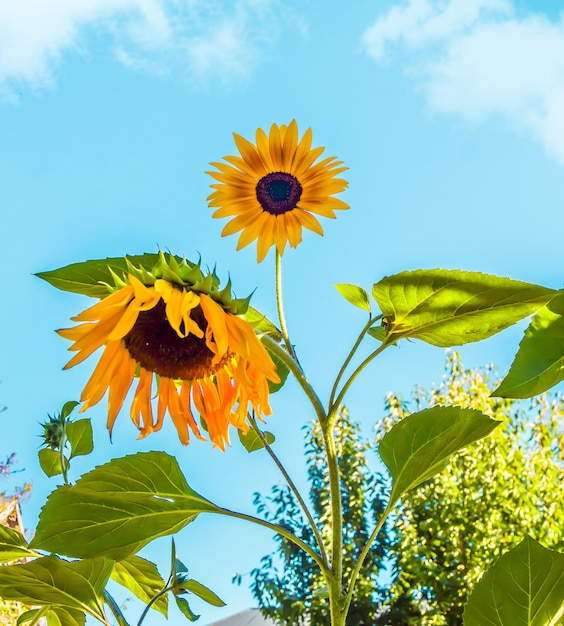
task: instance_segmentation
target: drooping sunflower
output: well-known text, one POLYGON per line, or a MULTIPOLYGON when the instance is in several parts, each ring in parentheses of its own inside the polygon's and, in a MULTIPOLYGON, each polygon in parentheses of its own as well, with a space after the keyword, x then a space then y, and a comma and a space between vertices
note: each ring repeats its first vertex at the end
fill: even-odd
MULTIPOLYGON (((69 349, 77 354, 66 364, 65 369, 75 366, 103 347, 103 352, 81 395, 82 411, 97 404, 108 391, 108 409, 107 426, 111 434, 114 424, 134 380, 138 379, 130 410, 131 418, 143 437, 161 428, 166 412, 171 416, 182 444, 188 444, 191 430, 198 439, 204 438, 194 417, 192 404, 201 416, 213 444, 223 450, 229 442, 229 425, 246 432, 248 411, 252 408, 259 417, 270 415, 268 381, 279 382, 276 367, 249 323, 238 315, 248 307, 248 301, 231 298, 230 285, 220 291, 215 273, 205 276, 198 265, 160 253, 155 268, 136 266, 126 257, 126 270, 119 275, 110 262, 107 268, 116 288, 97 280, 101 287, 105 286, 110 294, 72 319, 79 325, 56 331, 63 337, 74 342, 69 349), (153 413, 152 398, 158 396, 156 419, 153 413)), ((47 274, 40 275, 59 287, 47 274)))
POLYGON ((227 156, 223 158, 229 164, 214 162, 210 164, 219 170, 207 173, 219 182, 211 185, 214 190, 208 197, 209 206, 216 209, 212 217, 220 218, 233 217, 222 230, 222 237, 241 231, 237 246, 237 251, 257 239, 257 260, 261 263, 271 246, 275 245, 280 255, 287 244, 295 248, 302 240, 302 226, 322 236, 324 231, 315 215, 336 218, 334 211, 350 208, 347 204, 333 195, 346 189, 348 182, 336 176, 347 169, 333 156, 316 162, 324 150, 323 147, 312 148, 312 131, 308 128, 299 142, 297 125, 294 119, 288 126, 272 124, 269 136, 260 128, 256 133, 256 145, 234 133, 234 139, 241 156, 227 156))

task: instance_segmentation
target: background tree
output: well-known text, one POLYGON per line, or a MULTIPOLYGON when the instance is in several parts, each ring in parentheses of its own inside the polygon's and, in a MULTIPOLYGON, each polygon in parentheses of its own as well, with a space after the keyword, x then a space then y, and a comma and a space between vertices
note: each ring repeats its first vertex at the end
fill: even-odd
MULTIPOLYGON (((277 535, 278 547, 276 552, 261 558, 261 565, 251 572, 253 579, 252 590, 264 614, 282 626, 329 623, 329 608, 327 603, 318 601, 324 594, 324 582, 311 558, 283 537, 277 535)), ((349 577, 360 552, 385 505, 383 477, 370 471, 366 454, 371 445, 362 438, 359 424, 351 420, 343 407, 337 423, 336 438, 341 475, 345 544, 344 567, 345 578, 349 577)), ((388 546, 388 536, 383 532, 374 545, 363 565, 361 577, 355 589, 353 604, 346 623, 355 626, 375 623, 377 608, 383 597, 378 578, 388 546)), ((311 500, 314 516, 319 523, 324 537, 330 533, 328 472, 322 451, 322 435, 317 421, 306 426, 306 457, 311 500)), ((274 486, 270 496, 254 495, 258 513, 287 528, 309 544, 314 545, 313 535, 302 514, 299 505, 288 487, 274 486)))
POLYGON ((411 403, 405 404, 397 394, 390 394, 386 400, 387 416, 377 432, 377 439, 394 423, 409 413, 428 406, 454 404, 478 409, 505 424, 452 458, 441 473, 404 496, 395 511, 394 539, 390 547, 390 556, 393 566, 393 580, 388 599, 389 604, 380 623, 394 625, 456 626, 462 624, 462 612, 469 592, 492 562, 528 535, 550 548, 562 541, 564 514, 561 504, 561 486, 564 473, 564 445, 562 397, 545 394, 526 402, 488 397, 497 384, 492 367, 475 370, 464 370, 457 352, 447 355, 446 374, 440 386, 429 390, 415 389, 411 403))
MULTIPOLYGON (((442 472, 402 497, 390 522, 394 534, 382 533, 364 565, 347 625, 352 626, 461 626, 462 613, 469 591, 493 561, 528 535, 550 547, 562 543, 564 524, 560 487, 564 476, 563 406, 561 397, 544 394, 528 402, 489 397, 497 383, 493 367, 465 371, 457 352, 447 354, 445 375, 441 384, 428 390, 415 388, 409 403, 393 392, 385 400, 385 417, 376 428, 376 442, 397 422, 412 412, 436 405, 456 405, 478 409, 505 424, 449 460, 442 472), (381 575, 384 563, 392 574, 384 591, 381 575)), ((277 553, 265 556, 253 573, 252 590, 264 614, 283 626, 292 624, 318 626, 328 623, 326 607, 310 600, 322 592, 322 582, 308 558, 281 537, 277 553)), ((343 410, 338 424, 346 533, 356 555, 384 507, 387 484, 381 473, 371 473, 365 454, 372 446, 361 437, 359 425, 343 410)), ((307 431, 306 446, 310 495, 317 518, 323 522, 323 532, 328 533, 327 473, 323 462, 319 430, 310 425, 307 431)), ((311 543, 311 534, 289 489, 275 486, 270 497, 256 495, 255 503, 260 511, 311 543)), ((345 560, 350 570, 350 553, 345 560)))

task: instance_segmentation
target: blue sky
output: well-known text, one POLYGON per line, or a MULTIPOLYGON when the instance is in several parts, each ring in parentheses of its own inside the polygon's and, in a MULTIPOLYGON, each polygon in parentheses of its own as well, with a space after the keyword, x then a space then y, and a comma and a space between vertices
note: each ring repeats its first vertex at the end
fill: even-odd
MULTIPOLYGON (((368 287, 384 275, 407 269, 444 267, 483 271, 561 288, 564 190, 564 17, 553 9, 556 3, 500 0, 282 2, 275 0, 204 1, 200 0, 0 0, 0 194, 4 292, 0 316, 0 385, 4 439, 0 455, 18 452, 21 480, 34 479, 34 492, 23 513, 32 529, 44 499, 57 481, 42 478, 36 462, 38 422, 80 394, 93 363, 63 373, 67 344, 53 332, 86 306, 88 299, 55 291, 31 274, 81 260, 156 251, 157 246, 213 266, 223 278, 230 274, 238 296, 256 289, 252 304, 274 318, 273 255, 258 267, 253 246, 235 253, 236 238, 220 239, 221 226, 207 207, 209 162, 235 152, 232 131, 252 139, 256 128, 297 120, 301 132, 312 126, 315 143, 345 161, 350 188, 343 196, 352 209, 324 222, 324 238, 306 232, 303 244, 283 256, 287 320, 301 360, 320 396, 326 397, 339 366, 365 318, 337 295, 333 283, 352 282, 368 287)), ((140 443, 125 411, 108 443, 103 403, 87 412, 95 426, 96 453, 72 467, 75 477, 97 463, 140 450, 164 450, 177 456, 192 487, 216 503, 252 513, 252 492, 265 491, 280 478, 262 453, 248 455, 236 445, 223 454, 197 441, 183 449, 171 424, 140 443)), ((230 584, 233 572, 248 573, 274 545, 267 533, 227 520, 200 518, 179 535, 179 552, 194 577, 215 590, 229 603, 222 611, 193 602, 203 625, 254 604, 244 582, 240 589, 230 584)), ((385 353, 349 395, 348 406, 369 434, 390 389, 408 393, 413 384, 428 385, 441 378, 444 352, 415 342, 385 353)), ((277 435, 277 450, 302 485, 301 428, 312 415, 298 388, 293 384, 273 399, 274 413, 267 427, 277 435)), ((461 356, 468 367, 494 362, 503 370, 510 365, 522 327, 480 345, 464 347, 461 356)), ((148 556, 166 565, 167 540, 148 552, 148 556)), ((136 609, 130 602, 127 613, 133 622, 136 609)), ((156 614, 148 624, 162 624, 156 614)))

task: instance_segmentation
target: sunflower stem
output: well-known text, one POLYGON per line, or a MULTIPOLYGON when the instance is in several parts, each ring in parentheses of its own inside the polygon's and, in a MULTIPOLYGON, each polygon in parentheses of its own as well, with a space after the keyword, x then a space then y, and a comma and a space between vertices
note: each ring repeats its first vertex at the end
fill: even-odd
POLYGON ((156 595, 152 597, 148 604, 146 605, 144 610, 140 617, 139 622, 138 620, 137 626, 141 625, 147 615, 149 610, 152 606, 158 599, 173 589, 170 585, 170 577, 169 580, 164 588, 159 591, 156 595))
POLYGON ((322 423, 326 420, 327 415, 320 399, 311 385, 297 361, 272 337, 267 334, 261 337, 263 344, 283 362, 293 374, 297 381, 304 391, 309 399, 315 411, 318 420, 322 423))
POLYGON ((389 344, 383 343, 366 358, 354 371, 343 386, 336 398, 329 408, 328 414, 329 420, 337 414, 339 406, 341 405, 348 390, 358 376, 372 360, 387 348, 389 344))
POLYGON ((129 626, 128 622, 126 621, 120 608, 115 600, 106 589, 104 592, 104 600, 107 605, 117 621, 117 626, 129 626))
POLYGON ((275 253, 276 265, 276 295, 278 314, 281 332, 288 352, 299 366, 299 362, 293 346, 290 341, 284 314, 282 291, 282 269, 281 256, 277 248, 275 253))
POLYGON ((329 406, 333 406, 333 403, 336 392, 341 379, 345 371, 357 350, 361 343, 368 329, 372 326, 374 322, 380 319, 383 315, 379 315, 373 318, 371 314, 369 314, 368 322, 365 324, 358 336, 352 348, 344 362, 336 378, 330 395, 329 406))
POLYGON ((310 546, 283 527, 254 516, 224 508, 219 508, 208 512, 221 514, 250 522, 268 529, 284 537, 308 554, 317 564, 320 568, 327 581, 331 575, 331 571, 324 559, 310 546))
POLYGON ((255 416, 248 415, 253 429, 261 441, 265 449, 282 474, 294 496, 297 500, 308 521, 316 539, 320 552, 321 558, 328 564, 326 549, 319 530, 307 505, 296 486, 283 465, 267 441, 265 435, 259 428, 254 417, 255 416))
POLYGON ((364 561, 373 543, 383 526, 392 508, 388 505, 379 520, 378 523, 372 532, 361 552, 357 561, 356 565, 349 582, 349 587, 345 603, 345 609, 347 612, 351 603, 355 585, 364 561))
POLYGON ((334 435, 334 427, 336 414, 325 419, 321 424, 326 454, 329 481, 331 512, 331 577, 328 581, 329 587, 332 626, 337 626, 344 622, 345 614, 341 616, 339 607, 342 600, 342 584, 343 540, 342 531, 343 527, 342 514, 342 503, 340 483, 340 473, 334 435))

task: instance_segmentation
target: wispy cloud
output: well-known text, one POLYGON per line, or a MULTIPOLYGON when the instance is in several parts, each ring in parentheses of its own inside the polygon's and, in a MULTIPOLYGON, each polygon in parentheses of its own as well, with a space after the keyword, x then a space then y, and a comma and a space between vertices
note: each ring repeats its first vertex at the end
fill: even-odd
POLYGON ((500 116, 520 130, 524 129, 543 143, 548 152, 564 165, 564 15, 558 21, 541 14, 518 15, 512 3, 506 0, 451 0, 442 2, 429 0, 411 0, 406 4, 395 7, 377 19, 363 35, 363 48, 377 63, 392 62, 400 57, 411 77, 419 83, 430 105, 441 111, 458 115, 478 122, 490 116, 500 116))
POLYGON ((24 84, 39 88, 52 84, 55 69, 63 63, 65 54, 89 52, 89 35, 94 33, 111 47, 119 61, 134 69, 161 72, 171 67, 203 77, 218 77, 224 80, 246 76, 259 56, 259 50, 266 40, 261 34, 269 25, 271 0, 240 0, 230 3, 211 0, 0 0, 0 84, 4 89, 24 84))

